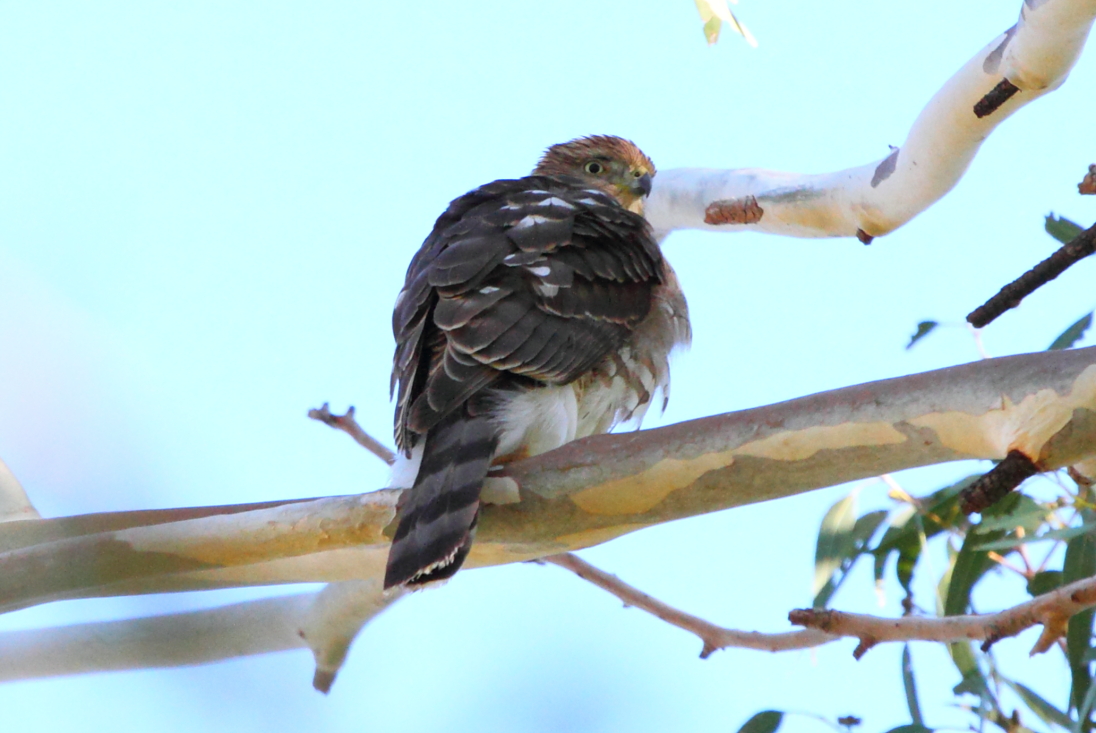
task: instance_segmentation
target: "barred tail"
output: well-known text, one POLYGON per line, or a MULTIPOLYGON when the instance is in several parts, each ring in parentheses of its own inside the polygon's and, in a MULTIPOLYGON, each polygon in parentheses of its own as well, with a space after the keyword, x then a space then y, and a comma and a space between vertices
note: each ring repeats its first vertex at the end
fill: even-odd
POLYGON ((427 435, 421 465, 408 499, 403 507, 388 559, 384 584, 385 589, 402 584, 416 585, 451 577, 460 568, 471 547, 478 515, 480 492, 498 442, 497 429, 485 415, 472 416, 467 409, 458 409, 430 429, 427 435))

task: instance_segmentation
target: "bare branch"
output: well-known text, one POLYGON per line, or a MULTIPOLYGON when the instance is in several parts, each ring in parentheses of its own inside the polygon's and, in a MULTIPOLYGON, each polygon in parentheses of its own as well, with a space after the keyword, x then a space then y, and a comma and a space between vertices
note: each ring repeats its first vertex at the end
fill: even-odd
POLYGON ((626 604, 643 610, 672 625, 694 634, 702 641, 703 647, 699 657, 706 658, 716 651, 728 648, 741 648, 775 652, 815 647, 842 638, 837 635, 811 630, 773 634, 741 631, 721 627, 670 606, 586 562, 571 552, 543 557, 543 561, 563 567, 620 599, 626 604))
POLYGON ((311 408, 307 414, 309 418, 322 422, 330 427, 343 431, 349 435, 362 446, 389 465, 395 462, 396 456, 390 449, 366 433, 354 419, 355 408, 351 405, 344 415, 333 415, 329 409, 329 405, 326 401, 320 409, 311 408))
POLYGON ((660 236, 684 228, 723 231, 751 230, 801 237, 859 236, 864 242, 897 229, 940 199, 961 179, 985 139, 999 124, 1025 105, 1060 87, 1081 53, 1096 15, 1096 4, 1090 0, 1051 0, 1038 3, 1024 2, 1017 24, 994 39, 956 72, 930 100, 913 123, 904 143, 884 158, 867 164, 831 173, 812 175, 755 169, 728 170, 687 168, 660 171, 645 213, 660 236), (711 207, 725 201, 742 201, 752 196, 765 217, 754 221, 708 216, 711 207))
POLYGON ((1094 224, 1041 262, 1012 282, 1005 286, 984 304, 973 311, 967 317, 967 321, 976 328, 984 327, 1008 310, 1017 307, 1023 299, 1045 284, 1056 278, 1072 265, 1096 252, 1096 224, 1094 224))
POLYGON ((1066 633, 1068 618, 1096 604, 1096 578, 1089 578, 1070 584, 998 613, 955 616, 939 618, 905 617, 891 619, 831 610, 803 609, 794 610, 788 615, 791 623, 837 636, 857 638, 861 641, 854 654, 858 658, 876 643, 918 640, 940 642, 981 641, 984 652, 1001 639, 1014 636, 1034 625, 1043 624, 1043 632, 1031 651, 1032 655, 1044 652, 1066 633))

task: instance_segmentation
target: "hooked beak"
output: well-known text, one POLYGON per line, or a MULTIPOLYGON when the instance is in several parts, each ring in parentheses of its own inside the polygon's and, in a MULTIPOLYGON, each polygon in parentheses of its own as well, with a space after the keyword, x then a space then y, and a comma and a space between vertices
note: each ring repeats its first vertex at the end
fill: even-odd
POLYGON ((634 192, 643 197, 649 196, 652 189, 652 175, 645 173, 639 178, 634 180, 634 182, 631 187, 634 192))

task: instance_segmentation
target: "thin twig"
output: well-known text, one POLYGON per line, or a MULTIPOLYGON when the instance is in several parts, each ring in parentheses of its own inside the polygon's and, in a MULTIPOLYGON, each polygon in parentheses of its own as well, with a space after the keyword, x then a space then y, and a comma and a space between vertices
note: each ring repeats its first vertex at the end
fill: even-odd
POLYGON ((984 304, 973 311, 967 317, 967 321, 977 328, 984 327, 1008 310, 1018 306, 1022 300, 1043 285, 1057 277, 1076 262, 1096 252, 1096 225, 1093 225, 1027 272, 1004 287, 984 304))
POLYGON ((389 465, 395 462, 396 456, 391 450, 365 432, 354 418, 355 408, 351 405, 344 415, 335 415, 330 412, 329 404, 325 402, 320 409, 310 409, 308 413, 309 418, 322 422, 330 427, 343 431, 349 435, 362 446, 389 465))
POLYGON ((1044 628, 1030 654, 1045 652, 1065 634, 1069 617, 1096 605, 1096 577, 1078 581, 1001 612, 936 618, 915 617, 889 618, 819 609, 797 609, 789 613, 789 620, 811 632, 768 634, 727 629, 679 610, 662 602, 593 566, 570 552, 541 558, 545 561, 565 568, 624 601, 700 638, 703 643, 702 659, 723 648, 747 648, 774 652, 815 647, 842 637, 857 638, 860 642, 853 654, 858 659, 877 643, 917 640, 943 642, 970 640, 982 641, 983 652, 1003 638, 1015 636, 1031 626, 1041 624, 1044 628))
POLYGON ((542 561, 563 567, 617 597, 626 604, 643 610, 677 627, 695 634, 704 643, 700 658, 706 658, 715 651, 727 648, 743 648, 774 652, 810 648, 836 640, 839 636, 813 630, 769 634, 758 632, 748 632, 724 628, 672 607, 629 585, 618 578, 591 565, 572 553, 565 553, 543 557, 542 561))
POLYGON ((928 618, 915 617, 887 618, 829 610, 809 609, 794 610, 788 615, 792 623, 834 635, 858 638, 862 642, 855 653, 858 657, 875 643, 917 640, 943 642, 953 642, 965 640, 981 640, 984 652, 1001 639, 1014 636, 1034 625, 1041 624, 1044 628, 1030 654, 1043 653, 1066 633, 1068 618, 1096 604, 1096 578, 1088 578, 1070 584, 998 613, 928 618))

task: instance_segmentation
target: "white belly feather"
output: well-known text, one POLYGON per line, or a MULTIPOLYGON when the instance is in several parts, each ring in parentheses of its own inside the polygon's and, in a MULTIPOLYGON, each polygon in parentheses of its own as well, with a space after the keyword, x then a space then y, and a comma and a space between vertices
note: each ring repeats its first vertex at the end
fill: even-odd
MULTIPOLYGON (((608 432, 618 425, 631 421, 638 427, 656 394, 662 392, 664 409, 670 387, 669 356, 675 347, 688 344, 691 336, 686 305, 674 272, 666 263, 663 285, 656 289, 650 315, 638 326, 629 339, 618 351, 606 356, 593 370, 567 385, 545 385, 516 393, 501 393, 496 418, 501 429, 495 458, 501 462, 533 456, 553 450, 575 439, 608 432)), ((392 468, 389 487, 409 487, 413 485, 422 455, 421 440, 408 459, 400 454, 392 468)))

